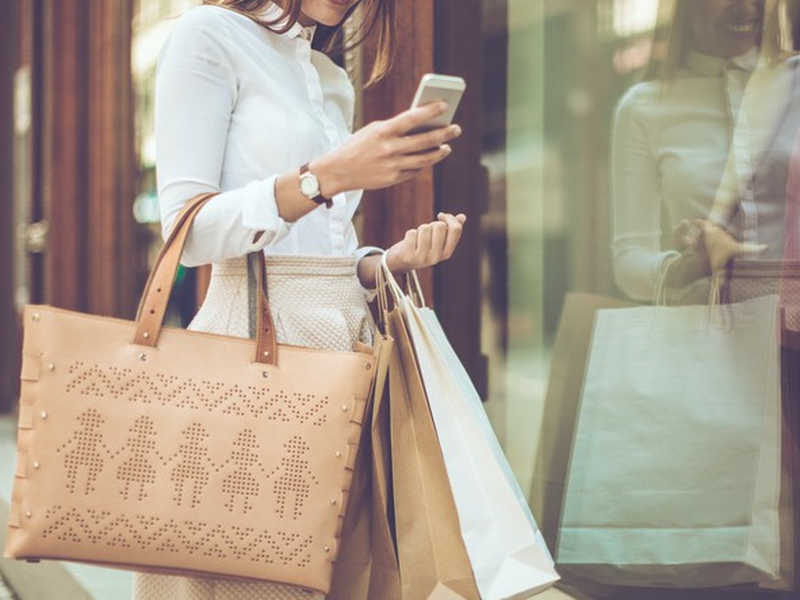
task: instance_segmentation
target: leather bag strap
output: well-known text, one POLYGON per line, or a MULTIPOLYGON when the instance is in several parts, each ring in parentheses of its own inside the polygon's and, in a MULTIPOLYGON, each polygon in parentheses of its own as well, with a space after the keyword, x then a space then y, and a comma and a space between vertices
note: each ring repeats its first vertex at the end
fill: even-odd
MULTIPOLYGON (((176 218, 171 231, 155 262, 142 294, 136 314, 135 344, 155 347, 159 338, 175 275, 191 226, 198 212, 217 193, 207 193, 192 198, 181 211, 176 218)), ((255 363, 277 365, 277 346, 271 314, 268 303, 266 276, 266 262, 262 251, 256 251, 259 258, 256 346, 255 363)))

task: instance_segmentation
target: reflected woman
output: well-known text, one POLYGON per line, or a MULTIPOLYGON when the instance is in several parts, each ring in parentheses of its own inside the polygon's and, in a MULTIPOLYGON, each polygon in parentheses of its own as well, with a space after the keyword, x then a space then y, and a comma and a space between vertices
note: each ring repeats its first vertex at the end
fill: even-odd
POLYGON ((711 271, 724 267, 735 256, 783 258, 785 191, 789 160, 800 123, 800 62, 794 54, 791 23, 796 3, 792 0, 677 0, 664 62, 651 68, 646 81, 631 88, 618 105, 612 141, 613 252, 616 284, 632 299, 652 301, 663 283, 670 303, 704 303, 708 297, 711 271))

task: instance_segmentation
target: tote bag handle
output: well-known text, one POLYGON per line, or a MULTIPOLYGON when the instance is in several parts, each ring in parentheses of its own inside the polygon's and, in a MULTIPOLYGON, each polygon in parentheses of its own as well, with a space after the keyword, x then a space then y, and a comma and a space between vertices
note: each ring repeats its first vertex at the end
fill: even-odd
MULTIPOLYGON (((192 198, 180 212, 148 278, 137 309, 134 344, 155 347, 159 338, 175 275, 193 221, 199 211, 216 193, 207 193, 192 198)), ((269 309, 266 282, 266 262, 262 251, 252 253, 257 255, 259 267, 257 274, 258 299, 256 313, 257 322, 255 362, 264 364, 277 365, 277 345, 271 313, 269 309)))

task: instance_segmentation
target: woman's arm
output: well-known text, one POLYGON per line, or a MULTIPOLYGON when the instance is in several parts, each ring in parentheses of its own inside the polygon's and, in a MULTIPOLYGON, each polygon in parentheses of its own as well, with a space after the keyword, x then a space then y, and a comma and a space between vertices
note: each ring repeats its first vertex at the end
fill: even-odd
MULTIPOLYGON (((238 97, 238 83, 234 66, 222 41, 230 26, 215 7, 199 7, 188 11, 177 22, 159 57, 157 69, 155 97, 156 168, 163 237, 167 236, 175 218, 188 200, 197 194, 220 191, 223 162, 231 116, 238 97)), ((224 191, 215 196, 200 210, 191 229, 181 261, 185 266, 196 266, 244 255, 284 236, 291 226, 291 219, 283 219, 276 196, 278 173, 265 173, 263 178, 255 179, 238 188, 224 191)))
POLYGON ((641 97, 645 88, 636 85, 620 102, 615 118, 612 136, 611 166, 613 238, 612 246, 616 284, 630 297, 639 300, 653 300, 657 283, 669 259, 679 257, 678 253, 673 251, 664 252, 661 248, 661 192, 657 165, 650 148, 646 127, 646 111, 650 101, 641 97))

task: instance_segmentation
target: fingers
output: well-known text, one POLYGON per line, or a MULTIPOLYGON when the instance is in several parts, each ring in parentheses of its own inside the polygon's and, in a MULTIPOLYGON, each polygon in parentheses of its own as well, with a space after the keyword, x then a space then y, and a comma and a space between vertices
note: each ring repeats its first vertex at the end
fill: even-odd
POLYGON ((403 154, 408 154, 422 152, 438 147, 460 136, 462 131, 460 126, 455 124, 446 127, 442 127, 423 133, 412 135, 402 137, 397 144, 397 152, 403 154))
POLYGON ((675 240, 677 244, 677 248, 682 251, 689 248, 696 249, 699 247, 704 232, 705 222, 699 218, 692 221, 688 219, 682 219, 676 227, 674 233, 675 240))
POLYGON ((764 244, 760 244, 749 242, 741 243, 738 248, 736 254, 738 256, 760 254, 767 250, 768 245, 764 244))
POLYGON ((397 159, 397 167, 401 170, 418 170, 435 165, 449 155, 452 151, 451 147, 445 144, 433 150, 417 154, 405 155, 397 159))
POLYGON ((401 183, 408 180, 412 179, 416 177, 421 173, 421 169, 409 169, 400 171, 397 177, 397 181, 394 183, 401 183))
POLYGON ((437 215, 438 220, 407 231, 403 239, 390 249, 391 259, 403 270, 419 269, 432 266, 450 258, 459 243, 466 218, 465 214, 454 215, 442 212, 437 215))
POLYGON ((451 214, 442 212, 438 214, 438 219, 446 225, 446 238, 442 247, 442 258, 439 260, 447 260, 452 256, 460 240, 463 229, 463 225, 466 220, 466 216, 462 214, 455 216, 451 214))
POLYGON ((759 244, 739 241, 726 230, 714 224, 706 222, 703 228, 704 239, 712 273, 725 268, 733 258, 744 256, 750 256, 764 252, 768 247, 764 244, 759 244))
POLYGON ((386 121, 387 133, 392 136, 402 136, 417 127, 421 126, 447 111, 448 106, 446 102, 441 101, 432 103, 405 111, 386 121))
POLYGON ((430 224, 431 232, 431 246, 427 255, 427 263, 432 265, 440 262, 446 258, 444 255, 446 243, 448 235, 448 224, 442 221, 438 221, 430 224))
POLYGON ((747 243, 726 240, 712 245, 709 250, 709 260, 713 273, 726 268, 730 261, 738 257, 744 257, 756 255, 765 251, 769 247, 765 244, 747 243))
POLYGON ((427 260, 431 252, 432 238, 432 229, 431 224, 426 224, 421 226, 417 229, 417 233, 415 253, 415 258, 419 263, 427 266, 428 264, 427 260))

